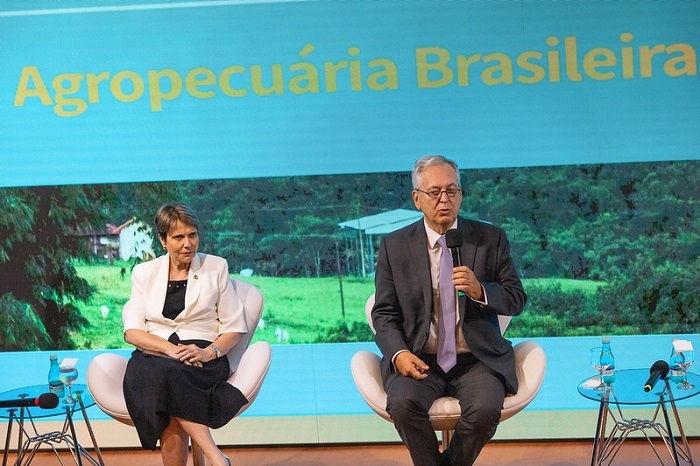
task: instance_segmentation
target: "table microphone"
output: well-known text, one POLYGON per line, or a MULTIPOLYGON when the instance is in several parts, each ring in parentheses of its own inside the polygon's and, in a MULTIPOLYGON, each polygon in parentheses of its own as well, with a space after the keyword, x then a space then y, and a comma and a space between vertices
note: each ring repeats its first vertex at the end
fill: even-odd
POLYGON ((644 391, 647 392, 651 391, 659 379, 663 379, 668 375, 669 371, 669 365, 666 361, 658 360, 650 367, 650 375, 644 386, 644 391))
POLYGON ((59 397, 54 393, 45 393, 35 398, 13 399, 15 400, 0 401, 0 408, 40 407, 43 409, 49 409, 56 408, 59 403, 59 397))

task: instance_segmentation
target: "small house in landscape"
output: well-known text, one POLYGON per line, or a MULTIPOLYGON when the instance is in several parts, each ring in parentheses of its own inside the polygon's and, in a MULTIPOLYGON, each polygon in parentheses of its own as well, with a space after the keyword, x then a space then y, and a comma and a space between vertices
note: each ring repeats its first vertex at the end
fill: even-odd
POLYGON ((79 229, 73 232, 74 236, 87 238, 88 251, 91 255, 112 261, 115 259, 130 260, 135 258, 146 259, 154 256, 152 245, 153 238, 151 228, 141 222, 137 222, 134 218, 120 225, 106 224, 104 231, 91 228, 79 229))
POLYGON ((135 222, 133 219, 113 229, 118 236, 118 246, 119 258, 126 260, 137 258, 144 259, 154 257, 154 252, 152 247, 153 237, 152 228, 140 222, 135 222))

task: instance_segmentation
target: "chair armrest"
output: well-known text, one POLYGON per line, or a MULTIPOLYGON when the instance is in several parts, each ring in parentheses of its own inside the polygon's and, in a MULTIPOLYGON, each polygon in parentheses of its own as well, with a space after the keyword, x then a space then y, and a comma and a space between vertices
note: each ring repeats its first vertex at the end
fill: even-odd
POLYGON ((540 345, 533 341, 523 341, 514 346, 516 371, 518 380, 518 393, 512 396, 505 398, 501 417, 501 421, 508 419, 519 412, 527 406, 538 393, 543 382, 546 370, 546 354, 540 345))
POLYGON ((239 389, 244 396, 248 399, 248 403, 237 413, 239 414, 245 410, 256 398, 271 364, 271 347, 269 343, 262 341, 258 341, 248 347, 241 358, 240 362, 236 371, 232 373, 228 380, 228 383, 239 389))
POLYGON ((380 357, 374 353, 362 350, 357 352, 351 359, 351 370, 353 378, 358 390, 365 401, 373 411, 386 420, 393 422, 386 410, 387 396, 383 386, 380 364, 380 357))
POLYGON ((126 406, 123 391, 123 381, 128 361, 128 359, 113 353, 103 353, 94 357, 89 364, 86 377, 89 391, 98 407, 104 412, 113 418, 121 422, 129 425, 133 425, 126 406))

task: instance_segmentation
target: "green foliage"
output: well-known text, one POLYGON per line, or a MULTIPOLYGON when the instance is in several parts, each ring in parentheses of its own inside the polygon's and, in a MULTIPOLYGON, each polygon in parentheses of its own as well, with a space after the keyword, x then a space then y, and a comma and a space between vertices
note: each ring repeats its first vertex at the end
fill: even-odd
POLYGON ((0 205, 3 213, 0 217, 0 260, 0 264, 9 261, 11 251, 16 243, 23 241, 31 240, 33 237, 32 227, 34 222, 34 213, 31 205, 29 201, 30 193, 25 189, 15 189, 0 189, 0 205))
POLYGON ((317 339, 318 343, 330 343, 353 342, 363 342, 374 341, 374 336, 368 323, 366 322, 353 322, 350 328, 345 323, 339 323, 337 326, 327 329, 324 334, 319 335, 317 339))
POLYGON ((0 296, 0 350, 5 351, 25 351, 38 350, 46 347, 50 343, 50 338, 45 329, 42 322, 39 318, 33 311, 30 306, 15 299, 11 293, 6 293, 0 296))
POLYGON ((509 338, 535 337, 562 336, 566 333, 566 328, 565 321, 550 315, 536 314, 529 312, 524 312, 521 315, 513 319, 507 330, 506 335, 509 338))
POLYGON ((184 189, 189 195, 186 200, 197 212, 204 227, 201 249, 226 258, 233 272, 248 268, 254 269, 256 274, 268 276, 304 277, 321 277, 340 274, 363 276, 370 272, 371 264, 365 244, 364 271, 360 243, 355 231, 343 231, 337 226, 340 222, 397 208, 414 209, 410 196, 410 178, 407 173, 382 173, 347 176, 318 176, 266 179, 209 180, 186 183, 184 189))
POLYGON ((611 286, 602 291, 597 302, 602 314, 613 316, 615 325, 636 325, 641 333, 695 333, 700 327, 700 314, 697 290, 698 277, 700 272, 700 260, 698 256, 688 264, 680 264, 667 260, 659 263, 657 257, 650 253, 636 257, 631 263, 628 268, 611 282, 611 286))
MULTIPOLYGON (((131 218, 151 218, 157 207, 174 193, 179 193, 176 184, 146 184, 115 185, 58 186, 0 189, 0 208, 4 212, 0 222, 0 275, 3 279, 3 290, 10 290, 14 300, 27 305, 29 310, 40 320, 36 338, 30 341, 40 349, 71 349, 77 344, 70 338, 90 323, 82 317, 77 306, 89 304, 94 290, 84 278, 77 274, 73 264, 76 259, 98 260, 90 254, 90 240, 106 232, 106 223, 113 221, 120 223, 131 218)), ((13 346, 13 340, 3 340, 0 336, 0 346, 13 346)), ((0 291, 0 297, 6 296, 0 291)))
MULTIPOLYGON (((102 219, 94 207, 101 202, 99 187, 64 186, 11 189, 4 191, 0 197, 0 208, 12 214, 0 223, 0 236, 4 241, 0 251, 0 274, 3 278, 4 289, 9 290, 17 301, 27 305, 31 312, 37 316, 41 323, 41 329, 32 343, 43 349, 55 347, 72 348, 72 342, 67 338, 68 330, 79 328, 84 323, 75 310, 74 301, 88 301, 91 291, 87 282, 76 274, 70 261, 77 257, 84 257, 86 250, 80 237, 102 219)), ((13 345, 12 340, 0 341, 0 345, 13 345)))
MULTIPOLYGON (((522 328, 520 332, 529 331, 538 333, 544 331, 550 332, 548 336, 561 336, 569 334, 577 329, 594 328, 603 323, 600 315, 596 306, 595 291, 604 284, 568 280, 526 281, 528 298, 527 311, 520 317, 514 320, 514 330, 509 327, 508 334, 512 337, 522 328), (522 319, 522 323, 518 322, 522 319)), ((521 336, 535 336, 529 334, 521 336)))

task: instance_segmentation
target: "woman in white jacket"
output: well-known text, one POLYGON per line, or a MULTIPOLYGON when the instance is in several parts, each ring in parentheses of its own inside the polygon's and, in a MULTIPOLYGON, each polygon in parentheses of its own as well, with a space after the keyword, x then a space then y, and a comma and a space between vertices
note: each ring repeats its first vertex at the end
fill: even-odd
POLYGON ((242 305, 231 283, 226 260, 220 257, 198 253, 199 239, 199 222, 191 209, 183 204, 166 204, 159 209, 155 217, 155 224, 165 255, 137 266, 133 270, 131 295, 123 310, 124 339, 136 347, 128 364, 124 382, 124 392, 128 409, 144 448, 154 450, 159 439, 163 464, 169 466, 187 466, 189 438, 200 445, 209 463, 215 466, 230 466, 230 460, 217 448, 209 429, 224 426, 247 401, 240 391, 226 382, 230 372, 228 360, 225 356, 247 331, 242 305))

